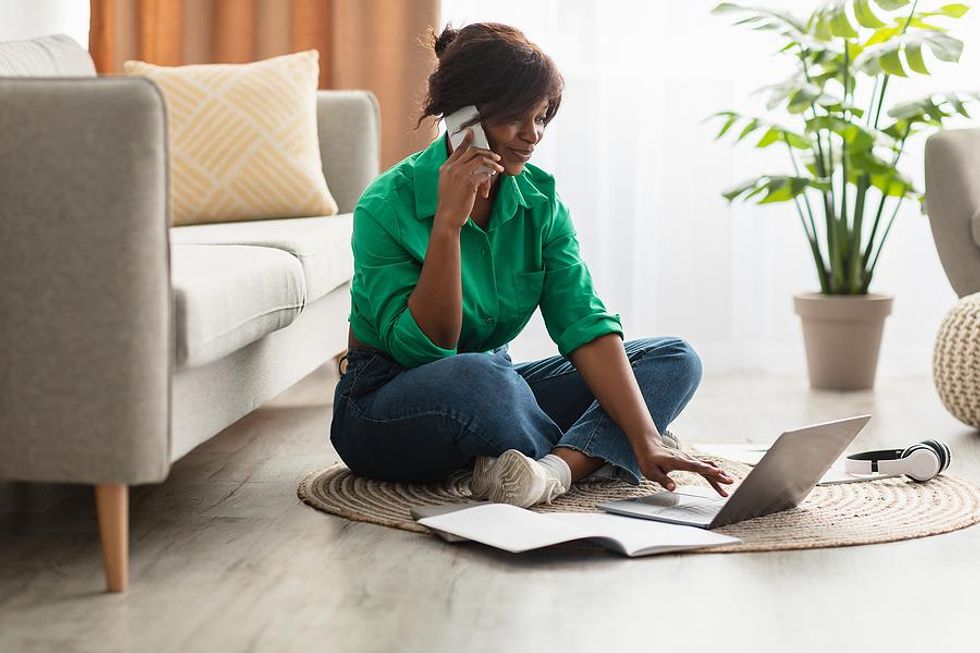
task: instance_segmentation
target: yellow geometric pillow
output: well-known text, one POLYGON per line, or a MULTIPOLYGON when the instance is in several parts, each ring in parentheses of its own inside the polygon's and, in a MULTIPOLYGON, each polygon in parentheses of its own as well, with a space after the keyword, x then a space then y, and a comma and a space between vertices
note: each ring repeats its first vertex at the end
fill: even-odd
POLYGON ((323 177, 317 127, 316 96, 318 81, 318 51, 309 50, 246 64, 211 64, 165 67, 132 60, 124 62, 125 73, 150 77, 162 90, 168 115, 172 215, 174 225, 290 217, 333 215, 339 211, 323 177))

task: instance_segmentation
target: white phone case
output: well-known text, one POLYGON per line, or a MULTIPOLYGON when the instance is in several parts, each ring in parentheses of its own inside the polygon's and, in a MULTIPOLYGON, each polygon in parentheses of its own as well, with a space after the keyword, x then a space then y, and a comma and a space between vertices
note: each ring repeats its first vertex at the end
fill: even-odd
MULTIPOLYGON (((469 105, 445 117, 446 125, 450 140, 451 145, 454 151, 458 147, 465 135, 465 131, 461 129, 461 125, 467 121, 479 115, 477 109, 474 105, 469 105)), ((481 148, 490 149, 481 123, 477 122, 471 126, 473 130, 473 138, 472 145, 481 148)))

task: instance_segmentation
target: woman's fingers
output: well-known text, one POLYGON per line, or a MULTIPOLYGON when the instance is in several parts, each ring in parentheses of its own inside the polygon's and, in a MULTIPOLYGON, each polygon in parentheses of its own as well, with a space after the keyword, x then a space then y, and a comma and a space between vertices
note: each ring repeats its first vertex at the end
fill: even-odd
POLYGON ((497 167, 500 156, 491 150, 487 150, 480 148, 470 147, 469 152, 461 156, 459 164, 463 166, 473 166, 486 165, 491 168, 497 167))
POLYGON ((716 492, 723 497, 728 497, 728 492, 721 486, 731 484, 735 481, 723 470, 714 463, 709 461, 703 461, 681 451, 660 449, 652 456, 646 459, 643 471, 644 475, 650 480, 658 483, 668 490, 673 491, 677 485, 666 475, 671 471, 686 471, 696 473, 704 477, 716 492))
POLYGON ((723 497, 727 497, 728 493, 721 487, 717 481, 710 477, 705 477, 709 484, 714 488, 717 493, 723 497))
POLYGON ((723 476, 727 478, 727 474, 722 470, 716 466, 692 457, 684 455, 682 456, 675 456, 669 463, 672 469, 695 472, 706 476, 719 477, 723 476))
POLYGON ((476 170, 480 170, 481 168, 485 168, 484 173, 488 174, 492 171, 498 172, 502 172, 505 168, 496 161, 496 160, 488 156, 484 156, 478 160, 472 160, 476 170))
POLYGON ((465 130, 463 138, 459 145, 453 150, 447 160, 450 160, 454 161, 459 160, 462 155, 467 149, 473 139, 473 131, 471 127, 465 130))
POLYGON ((685 454, 675 455, 672 460, 661 466, 666 470, 681 470, 697 473, 704 477, 720 496, 727 497, 728 493, 722 488, 720 484, 731 484, 735 481, 723 470, 713 463, 696 459, 685 454))
POLYGON ((663 469, 654 464, 649 469, 644 470, 645 476, 651 480, 658 483, 666 489, 670 491, 674 490, 676 486, 663 469))
POLYGON ((475 187, 476 191, 485 198, 489 198, 492 183, 493 173, 502 172, 504 168, 488 157, 482 157, 482 159, 472 161, 473 168, 469 174, 474 175, 478 177, 478 181, 475 187))

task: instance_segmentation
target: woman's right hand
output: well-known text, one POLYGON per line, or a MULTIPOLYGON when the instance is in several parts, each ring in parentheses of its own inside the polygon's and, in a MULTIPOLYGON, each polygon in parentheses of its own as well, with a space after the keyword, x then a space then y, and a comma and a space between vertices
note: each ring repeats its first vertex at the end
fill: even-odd
POLYGON ((498 175, 505 169, 498 163, 500 156, 491 150, 470 146, 474 136, 472 128, 467 128, 463 140, 442 165, 439 170, 438 199, 435 224, 444 223, 461 230, 472 212, 478 190, 482 191, 484 197, 488 198, 492 182, 491 169, 498 175))
POLYGON ((667 473, 673 471, 686 471, 700 474, 715 490, 721 497, 728 497, 728 492, 722 488, 721 484, 731 485, 735 480, 714 463, 709 461, 703 461, 683 451, 661 445, 653 444, 638 452, 636 456, 639 468, 646 478, 658 483, 670 492, 677 486, 667 473))

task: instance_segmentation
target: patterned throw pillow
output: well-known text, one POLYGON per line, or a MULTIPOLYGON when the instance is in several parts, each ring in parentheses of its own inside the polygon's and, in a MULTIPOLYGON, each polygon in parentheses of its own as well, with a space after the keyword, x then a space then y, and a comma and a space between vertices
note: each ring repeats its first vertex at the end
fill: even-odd
POLYGON ((123 63, 126 74, 146 76, 161 88, 167 107, 171 176, 171 205, 174 225, 290 217, 333 215, 339 210, 323 176, 317 129, 316 100, 319 55, 314 49, 246 64, 212 64, 166 67, 130 60, 123 63))

